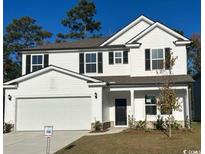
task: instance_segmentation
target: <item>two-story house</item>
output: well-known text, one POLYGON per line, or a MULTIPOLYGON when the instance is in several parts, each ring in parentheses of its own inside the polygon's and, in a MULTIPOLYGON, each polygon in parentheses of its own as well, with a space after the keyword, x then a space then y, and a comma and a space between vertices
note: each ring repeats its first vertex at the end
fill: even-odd
POLYGON ((91 129, 91 125, 96 121, 108 124, 114 127, 128 127, 128 117, 133 116, 136 121, 142 120, 155 121, 159 115, 166 117, 166 113, 160 113, 156 103, 157 98, 159 94, 160 83, 163 83, 163 77, 168 75, 167 70, 169 66, 165 66, 166 55, 172 52, 173 56, 177 58, 170 77, 174 83, 172 88, 176 90, 178 98, 181 104, 181 111, 172 111, 172 115, 179 121, 184 122, 186 117, 190 117, 190 101, 188 84, 194 81, 187 73, 187 58, 186 45, 190 44, 190 40, 162 24, 151 20, 143 16, 141 16, 135 20, 112 36, 108 38, 96 38, 71 42, 55 43, 18 51, 22 56, 22 76, 16 79, 4 83, 5 93, 5 122, 9 122, 14 124, 17 131, 32 130, 42 130, 45 125, 53 125, 55 130, 87 130, 91 129))

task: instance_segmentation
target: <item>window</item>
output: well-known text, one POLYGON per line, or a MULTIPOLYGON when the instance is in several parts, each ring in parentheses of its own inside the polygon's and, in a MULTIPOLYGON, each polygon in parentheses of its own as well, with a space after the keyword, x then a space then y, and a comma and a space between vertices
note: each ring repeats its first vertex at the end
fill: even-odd
POLYGON ((125 51, 115 51, 109 52, 109 60, 108 58, 109 64, 123 64, 121 63, 126 64, 128 64, 128 51, 127 50, 125 51))
POLYGON ((163 62, 164 60, 163 49, 152 49, 152 69, 163 69, 163 62))
POLYGON ((156 115, 156 97, 154 96, 150 96, 146 95, 145 98, 145 106, 146 114, 149 115, 156 115))
POLYGON ((84 55, 86 56, 85 57, 86 61, 85 60, 86 64, 86 73, 96 73, 96 67, 97 69, 96 64, 96 53, 88 53, 84 55))
POLYGON ((32 59, 31 63, 32 65, 31 64, 32 72, 33 72, 43 68, 43 55, 32 55, 32 59))
POLYGON ((115 57, 115 63, 118 64, 122 63, 122 52, 116 52, 114 53, 115 57))

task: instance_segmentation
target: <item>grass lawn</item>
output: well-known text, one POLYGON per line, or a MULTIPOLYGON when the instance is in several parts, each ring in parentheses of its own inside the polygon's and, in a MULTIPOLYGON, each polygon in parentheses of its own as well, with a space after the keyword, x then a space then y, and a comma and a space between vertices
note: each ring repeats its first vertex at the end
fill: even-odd
POLYGON ((141 154, 183 154, 183 149, 190 150, 200 150, 201 142, 200 135, 201 137, 201 127, 200 123, 192 123, 192 131, 177 130, 173 131, 173 135, 171 139, 167 137, 167 135, 160 131, 154 130, 148 131, 132 130, 128 130, 117 134, 113 134, 94 136, 85 136, 76 141, 57 152, 56 154, 99 154, 130 154, 134 153, 141 154))

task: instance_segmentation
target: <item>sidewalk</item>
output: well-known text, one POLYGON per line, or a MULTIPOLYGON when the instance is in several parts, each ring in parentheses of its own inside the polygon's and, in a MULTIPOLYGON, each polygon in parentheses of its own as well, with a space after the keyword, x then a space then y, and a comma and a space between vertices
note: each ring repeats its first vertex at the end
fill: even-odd
POLYGON ((87 136, 100 135, 111 134, 118 133, 122 132, 122 131, 127 129, 127 127, 112 127, 114 128, 109 128, 108 131, 103 132, 89 133, 84 136, 87 136))

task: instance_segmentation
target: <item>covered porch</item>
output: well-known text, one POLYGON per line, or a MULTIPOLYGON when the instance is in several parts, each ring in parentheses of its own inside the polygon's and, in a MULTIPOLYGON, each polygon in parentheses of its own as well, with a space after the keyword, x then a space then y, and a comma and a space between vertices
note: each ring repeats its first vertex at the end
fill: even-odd
MULTIPOLYGON (((111 86, 108 88, 104 88, 103 92, 104 94, 103 98, 102 113, 102 121, 104 122, 108 122, 108 120, 111 124, 111 127, 128 127, 128 123, 130 118, 132 118, 136 121, 143 121, 145 120, 149 122, 153 122, 157 120, 158 116, 162 117, 165 119, 168 115, 165 113, 161 113, 156 104, 152 102, 151 103, 152 99, 156 99, 159 95, 159 88, 161 87, 154 86, 156 87, 151 86, 147 87, 143 86, 111 86)), ((175 119, 184 125, 184 123, 187 118, 190 119, 190 109, 189 90, 188 86, 178 86, 174 87, 171 87, 176 90, 177 95, 179 102, 181 105, 181 110, 179 111, 172 111, 172 114, 175 119)))

